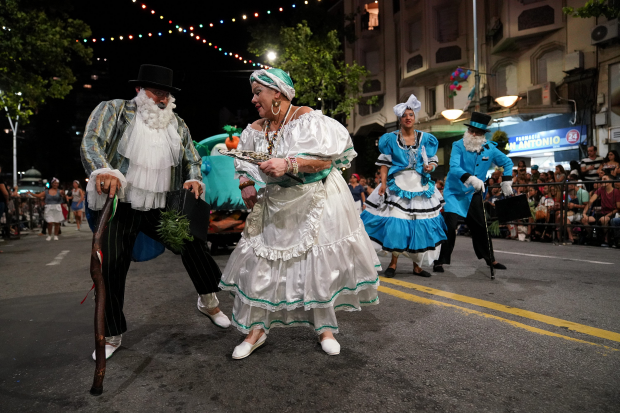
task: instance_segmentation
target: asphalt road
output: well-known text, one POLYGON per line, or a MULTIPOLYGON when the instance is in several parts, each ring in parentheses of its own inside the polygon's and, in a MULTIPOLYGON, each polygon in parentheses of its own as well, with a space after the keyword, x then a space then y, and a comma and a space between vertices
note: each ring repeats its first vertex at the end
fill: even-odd
MULTIPOLYGON (((304 328, 275 329, 264 347, 243 361, 231 360, 232 350, 244 337, 234 329, 219 330, 196 310, 196 295, 179 257, 167 252, 154 261, 132 264, 127 282, 125 307, 129 327, 120 349, 109 359, 102 397, 88 394, 95 366, 90 356, 94 348, 92 295, 79 305, 92 284, 89 274, 90 234, 67 227, 58 243, 31 234, 18 241, 0 242, 0 365, 0 411, 5 412, 410 412, 620 412, 620 254, 617 250, 578 246, 561 246, 495 240, 496 258, 509 267, 492 281, 487 267, 475 259, 469 238, 459 237, 452 264, 445 273, 426 279, 412 275, 412 265, 402 256, 395 279, 382 280, 380 304, 355 313, 339 312, 341 355, 330 358, 322 352, 312 331, 304 328)), ((233 299, 220 292, 221 308, 230 315, 233 299)), ((219 254, 215 259, 223 268, 229 256, 219 254)), ((390 257, 380 257, 385 269, 390 257)))

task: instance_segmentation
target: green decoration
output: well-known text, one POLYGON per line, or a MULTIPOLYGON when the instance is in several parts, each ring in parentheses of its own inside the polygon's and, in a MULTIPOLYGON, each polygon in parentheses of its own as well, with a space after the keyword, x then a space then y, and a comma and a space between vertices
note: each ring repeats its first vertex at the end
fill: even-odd
POLYGON ((117 209, 118 201, 118 195, 115 195, 113 203, 112 211, 109 218, 108 223, 110 223, 113 219, 115 215, 117 209))
POLYGON ((243 128, 237 128, 236 126, 228 125, 224 125, 223 129, 228 135, 228 136, 231 141, 233 136, 238 136, 243 132, 243 128))
POLYGON ((492 141, 498 143, 497 148, 502 152, 507 155, 510 151, 505 147, 507 146, 509 142, 508 135, 503 131, 499 130, 495 132, 494 132, 492 136, 492 141))
POLYGON ((493 221, 488 227, 489 234, 490 234, 493 236, 499 236, 500 234, 500 230, 499 221, 493 221))
POLYGON ((163 242, 167 245, 174 251, 178 253, 182 252, 184 247, 185 241, 193 241, 193 237, 190 233, 190 222, 185 215, 180 215, 179 211, 173 210, 162 212, 160 222, 157 231, 161 237, 163 242))
POLYGON ((195 141, 193 141, 194 146, 198 152, 200 156, 209 156, 209 151, 207 147, 195 141))

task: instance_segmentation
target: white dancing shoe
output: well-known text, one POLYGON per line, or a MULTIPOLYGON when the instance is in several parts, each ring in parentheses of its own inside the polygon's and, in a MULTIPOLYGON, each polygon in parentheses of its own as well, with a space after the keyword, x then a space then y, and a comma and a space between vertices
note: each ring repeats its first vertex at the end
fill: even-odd
POLYGON ((206 294, 200 295, 198 297, 197 307, 199 311, 210 319, 213 324, 221 328, 226 328, 230 327, 231 323, 228 317, 221 311, 213 315, 208 313, 208 310, 218 307, 219 302, 214 292, 210 294, 206 294))
POLYGON ((59 239, 56 235, 55 237, 54 235, 53 240, 58 241, 59 239))
MULTIPOLYGON (((105 338, 106 346, 105 344, 106 359, 109 359, 113 354, 120 346, 122 338, 122 335, 117 335, 119 336, 115 336, 105 337, 105 338)), ((95 350, 92 355, 93 360, 97 361, 96 360, 96 350, 95 350)))
POLYGON ((340 354, 340 344, 334 339, 325 339, 321 341, 320 342, 321 346, 323 350, 326 354, 331 356, 340 354))
POLYGON ((254 345, 244 340, 240 345, 236 346, 233 352, 232 357, 234 359, 242 359, 247 357, 255 350, 262 345, 263 345, 266 340, 267 336, 264 332, 259 339, 258 339, 254 345))
POLYGON ((46 239, 46 241, 51 241, 52 237, 51 236, 47 236, 46 239))

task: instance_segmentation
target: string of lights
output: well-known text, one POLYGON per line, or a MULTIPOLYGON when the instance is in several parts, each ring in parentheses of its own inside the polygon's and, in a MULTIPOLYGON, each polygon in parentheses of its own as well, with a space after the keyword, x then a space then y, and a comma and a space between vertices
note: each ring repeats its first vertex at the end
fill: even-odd
MULTIPOLYGON (((258 18, 264 15, 269 15, 273 13, 279 12, 283 12, 287 9, 298 9, 296 2, 292 2, 294 3, 289 6, 279 7, 273 10, 269 9, 261 13, 255 12, 252 14, 242 14, 239 19, 238 17, 234 17, 225 19, 214 19, 206 25, 201 24, 197 25, 201 28, 203 28, 203 26, 214 27, 219 24, 232 23, 247 21, 253 17, 258 18)), ((141 8, 144 10, 150 10, 150 14, 157 15, 154 9, 150 9, 145 3, 139 3, 141 8)), ((303 0, 303 5, 309 5, 310 0, 303 0)), ((319 4, 322 0, 314 0, 319 4)), ((134 3, 137 3, 137 0, 130 0, 134 3)), ((164 17, 160 15, 160 19, 164 20, 164 17)), ((302 4, 302 1, 298 2, 302 4)))
POLYGON ((177 34, 189 34, 189 37, 194 39, 208 47, 212 47, 217 51, 222 53, 226 56, 231 57, 245 64, 251 64, 252 66, 270 69, 270 66, 244 58, 237 53, 227 51, 212 42, 209 42, 201 36, 194 33, 194 27, 190 26, 189 30, 177 26, 176 30, 168 30, 168 33, 164 32, 150 32, 143 34, 132 35, 132 34, 106 38, 107 37, 86 39, 81 39, 85 43, 90 42, 95 43, 108 41, 112 42, 117 41, 130 41, 134 40, 159 38, 166 35, 177 34))

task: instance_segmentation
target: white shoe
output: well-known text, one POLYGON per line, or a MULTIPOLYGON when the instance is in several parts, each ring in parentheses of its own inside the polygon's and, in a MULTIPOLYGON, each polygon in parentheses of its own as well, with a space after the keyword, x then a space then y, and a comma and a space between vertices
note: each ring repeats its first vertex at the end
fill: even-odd
POLYGON ((50 241, 51 240, 51 236, 47 236, 46 239, 46 241, 50 241))
POLYGON ((55 236, 52 238, 56 241, 58 241, 59 240, 57 236, 55 236))
POLYGON ((259 339, 258 339, 254 345, 244 340, 240 345, 236 346, 233 352, 232 357, 234 359, 242 359, 248 357, 252 352, 265 343, 267 336, 264 332, 259 339))
MULTIPOLYGON (((202 299, 201 294, 198 297, 197 307, 199 311, 210 319, 213 324, 221 328, 226 328, 230 327, 231 323, 229 318, 221 311, 213 315, 208 313, 209 308, 205 305, 202 299)), ((214 294, 206 294, 202 296, 209 296, 211 309, 217 307, 218 303, 217 299, 214 294)))
MULTIPOLYGON (((120 346, 122 338, 122 334, 117 336, 105 337, 106 345, 105 344, 106 359, 109 359, 112 355, 120 346)), ((95 350, 92 355, 93 360, 97 361, 96 360, 96 350, 95 350)))
POLYGON ((338 355, 340 352, 340 344, 334 339, 325 339, 320 342, 322 348, 325 353, 331 356, 334 355, 338 355))

